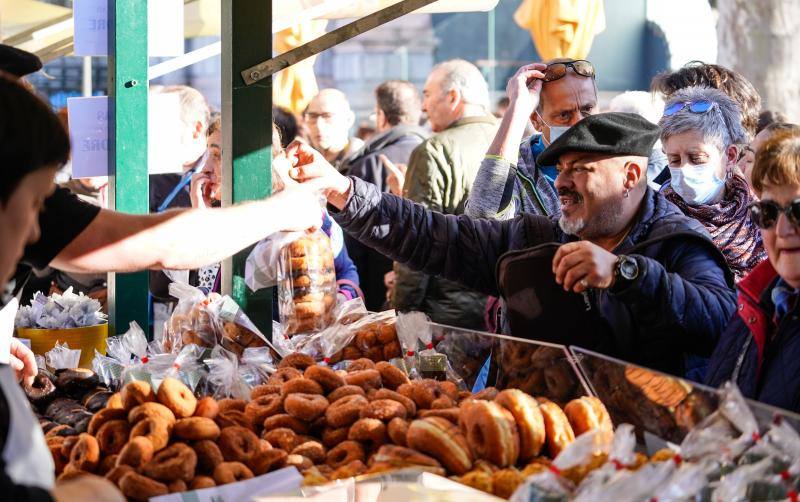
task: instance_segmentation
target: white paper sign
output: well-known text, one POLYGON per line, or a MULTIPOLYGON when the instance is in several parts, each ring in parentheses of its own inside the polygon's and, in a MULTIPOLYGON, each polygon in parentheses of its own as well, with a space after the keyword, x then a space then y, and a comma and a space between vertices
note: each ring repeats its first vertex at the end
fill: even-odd
POLYGON ((292 492, 300 489, 303 478, 297 469, 292 466, 246 480, 221 486, 186 492, 172 494, 150 498, 150 502, 232 502, 247 501, 255 497, 277 493, 292 492))
POLYGON ((109 104, 108 97, 69 98, 67 102, 70 139, 72 147, 72 178, 82 178, 100 176, 108 176, 108 158, 109 136, 108 132, 109 104))
POLYGON ((79 56, 103 56, 108 54, 107 41, 108 32, 107 27, 108 20, 107 5, 107 0, 74 0, 73 5, 74 39, 74 55, 79 56))

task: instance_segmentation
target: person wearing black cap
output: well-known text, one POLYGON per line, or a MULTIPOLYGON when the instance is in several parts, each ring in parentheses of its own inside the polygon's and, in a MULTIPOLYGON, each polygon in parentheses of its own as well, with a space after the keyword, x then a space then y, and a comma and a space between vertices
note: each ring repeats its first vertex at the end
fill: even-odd
POLYGON ((453 280, 483 293, 498 295, 504 300, 504 332, 516 336, 581 346, 677 375, 683 375, 687 354, 709 355, 735 307, 731 275, 722 256, 704 228, 646 186, 647 160, 660 128, 635 114, 608 113, 590 116, 573 125, 541 154, 539 162, 557 165, 559 173, 555 181, 561 206, 561 217, 552 218, 524 213, 504 222, 440 214, 389 194, 382 194, 362 180, 344 177, 306 145, 295 146, 304 160, 291 172, 296 179, 326 192, 332 215, 351 236, 409 267, 453 280))

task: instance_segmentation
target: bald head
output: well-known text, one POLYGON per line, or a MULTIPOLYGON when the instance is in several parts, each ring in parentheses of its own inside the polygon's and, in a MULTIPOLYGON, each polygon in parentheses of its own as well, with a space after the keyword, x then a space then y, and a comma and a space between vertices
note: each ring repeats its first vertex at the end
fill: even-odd
POLYGON ((337 154, 345 149, 349 140, 349 133, 355 121, 355 117, 345 93, 337 89, 328 88, 320 91, 311 101, 306 109, 304 115, 309 131, 309 138, 312 146, 321 151, 329 157, 335 158, 337 154))

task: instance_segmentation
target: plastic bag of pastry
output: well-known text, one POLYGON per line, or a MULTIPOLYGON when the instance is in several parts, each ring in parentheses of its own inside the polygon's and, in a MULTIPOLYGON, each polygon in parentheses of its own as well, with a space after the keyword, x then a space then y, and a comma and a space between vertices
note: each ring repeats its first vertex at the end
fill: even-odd
POLYGON ((204 360, 209 369, 207 379, 214 397, 218 399, 228 397, 248 400, 250 395, 250 388, 240 375, 239 370, 238 357, 220 346, 217 346, 212 350, 210 358, 204 360))
POLYGON ((258 348, 249 348, 245 349, 241 358, 239 366, 239 373, 243 381, 252 388, 266 382, 270 375, 276 371, 276 364, 268 347, 260 347, 258 348))
MULTIPOLYGON (((762 479, 772 472, 773 464, 773 458, 767 457, 754 464, 742 466, 722 478, 719 484, 713 493, 712 500, 719 501, 748 500, 745 497, 748 491, 748 487, 754 482, 762 479)), ((776 498, 782 498, 785 493, 785 491, 776 498)), ((764 500, 775 500, 773 499, 761 499, 764 500)))
POLYGON ((129 348, 124 344, 122 335, 106 338, 106 355, 101 354, 95 349, 95 356, 92 362, 92 368, 98 375, 101 381, 111 388, 115 388, 119 386, 124 369, 130 365, 132 354, 129 348))
POLYGON ((575 501, 591 501, 598 500, 598 493, 607 483, 611 482, 620 471, 634 466, 636 459, 635 451, 636 439, 633 426, 629 424, 622 424, 616 429, 607 460, 600 468, 590 472, 580 485, 574 495, 575 501))
POLYGON ((279 263, 283 248, 303 236, 303 232, 276 232, 259 242, 248 255, 245 265, 245 284, 253 291, 276 286, 278 282, 279 263))
POLYGON ((47 366, 54 370, 65 369, 70 369, 77 368, 79 364, 81 349, 70 349, 68 344, 56 342, 54 348, 45 353, 45 359, 47 366))
POLYGON ((158 369, 154 368, 151 374, 151 379, 155 389, 157 389, 161 381, 166 378, 171 377, 179 380, 185 384, 194 392, 206 372, 206 370, 201 359, 205 349, 194 344, 191 344, 183 346, 177 355, 172 355, 171 364, 169 358, 165 357, 155 356, 156 360, 159 365, 158 369), (161 369, 166 363, 170 363, 168 367, 161 369))
POLYGON ((163 339, 164 351, 178 352, 183 345, 193 343, 203 347, 212 347, 216 345, 216 330, 211 313, 208 308, 209 304, 219 299, 219 294, 213 293, 207 296, 199 289, 181 282, 174 282, 169 285, 170 296, 179 299, 170 318, 165 324, 163 339))
POLYGON ((792 459, 800 459, 800 434, 785 420, 781 416, 777 416, 773 421, 765 437, 767 443, 772 445, 792 459))
POLYGON ((332 316, 336 301, 337 288, 333 254, 330 241, 323 231, 319 229, 308 233, 282 247, 278 264, 278 300, 280 320, 284 327, 285 333, 290 336, 301 333, 318 332, 330 325, 333 320, 332 316))
POLYGON ((232 298, 226 295, 211 303, 208 308, 219 334, 219 343, 227 350, 241 356, 246 348, 270 347, 271 345, 265 335, 261 332, 232 298))
POLYGON ((396 313, 393 309, 381 312, 373 313, 366 315, 346 326, 352 335, 352 341, 342 346, 343 350, 341 360, 353 360, 365 357, 375 362, 386 361, 402 356, 402 350, 396 332, 396 313))
POLYGON ((695 464, 684 463, 673 472, 672 476, 652 491, 652 499, 656 499, 660 502, 679 502, 689 500, 697 500, 699 496, 708 485, 709 481, 701 465, 695 464))

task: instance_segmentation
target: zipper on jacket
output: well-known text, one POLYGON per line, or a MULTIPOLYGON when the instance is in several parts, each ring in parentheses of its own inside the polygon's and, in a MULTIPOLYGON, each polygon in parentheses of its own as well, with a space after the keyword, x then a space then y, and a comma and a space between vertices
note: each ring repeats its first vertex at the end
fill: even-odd
POLYGON ((528 183, 535 199, 539 206, 542 212, 546 216, 551 216, 540 197, 537 190, 534 182, 525 175, 524 175, 520 169, 516 169, 517 174, 522 178, 522 180, 528 183))

